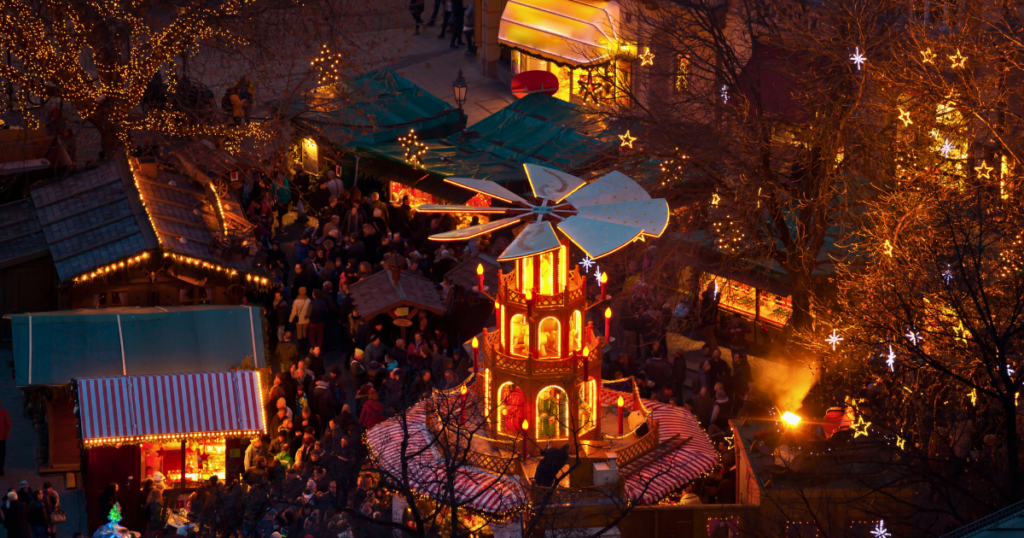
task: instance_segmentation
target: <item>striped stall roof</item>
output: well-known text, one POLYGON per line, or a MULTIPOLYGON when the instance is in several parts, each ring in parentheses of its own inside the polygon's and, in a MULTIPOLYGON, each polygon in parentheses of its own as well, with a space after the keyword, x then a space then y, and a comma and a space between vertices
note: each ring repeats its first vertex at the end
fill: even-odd
POLYGON ((151 436, 181 437, 192 434, 217 433, 234 433, 238 435, 259 432, 265 430, 259 375, 256 371, 227 371, 76 379, 82 436, 86 443, 151 436))
MULTIPOLYGON (((408 482, 413 489, 436 499, 445 497, 447 486, 445 461, 440 454, 426 423, 424 401, 409 409, 405 428, 398 417, 391 418, 369 430, 366 435, 367 443, 381 469, 399 481, 403 475, 401 462, 406 461, 409 475, 408 482)), ((463 465, 455 470, 455 491, 456 502, 487 513, 502 514, 521 506, 527 501, 525 489, 516 479, 508 475, 502 476, 471 466, 463 465)))

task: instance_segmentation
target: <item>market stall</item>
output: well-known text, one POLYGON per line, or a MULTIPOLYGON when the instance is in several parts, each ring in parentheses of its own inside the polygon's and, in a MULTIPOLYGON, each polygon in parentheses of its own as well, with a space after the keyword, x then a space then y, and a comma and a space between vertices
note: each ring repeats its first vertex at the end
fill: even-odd
MULTIPOLYGON (((72 384, 77 400, 80 437, 87 453, 85 479, 90 528, 94 528, 106 521, 97 511, 99 495, 113 484, 117 484, 119 500, 126 506, 136 506, 143 500, 139 498, 142 483, 149 478, 165 486, 165 500, 181 509, 187 491, 213 476, 226 480, 240 472, 242 453, 239 439, 264 434, 265 425, 259 372, 246 370, 75 379, 72 384)), ((144 523, 133 520, 133 510, 125 513, 125 525, 133 529, 144 523)))

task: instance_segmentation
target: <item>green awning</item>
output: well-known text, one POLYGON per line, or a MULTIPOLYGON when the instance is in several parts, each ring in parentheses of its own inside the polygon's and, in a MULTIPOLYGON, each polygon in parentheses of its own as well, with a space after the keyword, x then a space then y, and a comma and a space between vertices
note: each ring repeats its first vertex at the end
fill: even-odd
POLYGON ((73 378, 217 371, 227 370, 248 358, 257 367, 266 367, 260 309, 246 306, 195 306, 189 307, 92 309, 8 315, 12 322, 15 380, 17 386, 66 384, 73 378))

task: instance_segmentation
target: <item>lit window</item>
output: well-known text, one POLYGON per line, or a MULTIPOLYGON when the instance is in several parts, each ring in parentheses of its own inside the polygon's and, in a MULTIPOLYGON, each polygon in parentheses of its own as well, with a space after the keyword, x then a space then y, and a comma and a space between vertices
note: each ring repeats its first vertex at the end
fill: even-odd
POLYGON ((570 345, 573 351, 580 351, 582 348, 582 316, 581 312, 577 310, 572 313, 570 325, 570 345))
POLYGON ((540 295, 553 295, 555 292, 554 288, 555 254, 554 250, 540 254, 540 295))
POLYGON ((675 79, 675 91, 681 93, 689 90, 689 86, 690 66, 688 57, 684 55, 680 55, 678 61, 675 79))
POLYGON ((520 314, 516 314, 512 316, 510 325, 511 333, 511 354, 519 356, 527 356, 529 349, 529 326, 524 315, 520 314))
POLYGON ((521 276, 521 290, 524 294, 533 289, 534 278, 533 273, 534 265, 532 257, 524 257, 519 260, 519 272, 521 276))
POLYGON ((526 399, 521 389, 517 387, 511 382, 506 382, 499 387, 498 392, 498 413, 500 417, 498 423, 498 431, 510 435, 514 435, 521 430, 521 426, 522 422, 525 417, 526 407, 526 399))
POLYGON ((568 398, 564 390, 560 387, 552 385, 541 390, 537 397, 536 408, 536 435, 538 439, 555 438, 567 438, 569 426, 569 405, 568 398))
POLYGON ((560 331, 560 322, 554 317, 543 318, 539 325, 538 332, 538 352, 540 358, 559 358, 561 355, 560 342, 561 344, 560 331))

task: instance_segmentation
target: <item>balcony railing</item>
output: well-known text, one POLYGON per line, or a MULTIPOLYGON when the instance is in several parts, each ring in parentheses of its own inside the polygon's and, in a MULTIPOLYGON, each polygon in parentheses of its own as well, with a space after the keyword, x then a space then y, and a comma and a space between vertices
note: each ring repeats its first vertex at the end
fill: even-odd
MULTIPOLYGON (((584 297, 585 287, 585 279, 574 271, 567 277, 566 288, 563 292, 552 295, 541 295, 537 293, 533 294, 534 308, 543 310, 566 307, 578 301, 584 297)), ((499 286, 499 295, 505 303, 526 307, 526 295, 517 289, 516 273, 514 272, 502 276, 499 286)))

